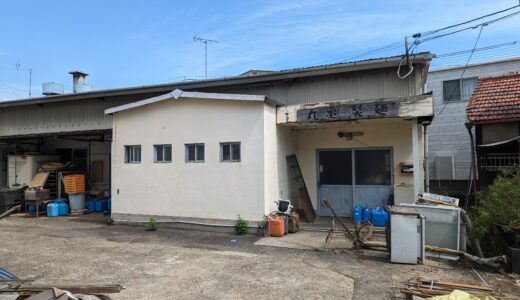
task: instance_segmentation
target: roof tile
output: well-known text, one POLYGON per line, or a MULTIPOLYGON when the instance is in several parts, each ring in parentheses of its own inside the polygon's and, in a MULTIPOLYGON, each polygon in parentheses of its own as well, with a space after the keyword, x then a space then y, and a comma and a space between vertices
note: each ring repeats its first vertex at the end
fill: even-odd
POLYGON ((477 85, 467 107, 467 116, 470 121, 476 123, 481 122, 515 120, 520 119, 520 73, 515 73, 503 76, 479 78, 477 85))

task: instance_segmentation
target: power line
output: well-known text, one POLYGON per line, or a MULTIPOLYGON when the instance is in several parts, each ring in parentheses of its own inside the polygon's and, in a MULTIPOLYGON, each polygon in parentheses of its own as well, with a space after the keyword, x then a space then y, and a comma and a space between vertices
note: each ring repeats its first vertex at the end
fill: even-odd
POLYGON ((446 53, 438 55, 435 55, 434 59, 439 59, 441 58, 455 56, 465 54, 472 52, 478 52, 483 51, 490 50, 506 46, 515 45, 519 43, 519 41, 512 41, 514 42, 505 43, 474 49, 460 51, 456 52, 446 53))
POLYGON ((520 7, 520 4, 508 8, 503 10, 492 13, 479 17, 466 21, 456 24, 448 26, 438 29, 429 31, 422 33, 417 33, 411 36, 414 38, 418 38, 434 34, 438 32, 457 27, 463 25, 471 23, 475 21, 479 20, 495 15, 511 10, 515 8, 520 7))
POLYGON ((443 37, 451 35, 462 32, 467 30, 476 29, 480 27, 481 26, 486 26, 499 22, 517 15, 520 14, 520 10, 516 12, 512 13, 492 20, 480 23, 476 25, 467 27, 449 32, 437 35, 427 37, 423 39, 416 39, 415 43, 422 43, 426 42, 443 37))
MULTIPOLYGON (((459 79, 459 89, 462 89, 462 86, 461 81, 463 77, 475 50, 479 40, 481 36, 481 34, 485 25, 480 25, 480 30, 477 37, 472 50, 467 60, 459 79)), ((442 114, 444 110, 447 106, 448 102, 445 98, 444 100, 445 102, 443 107, 438 114, 435 115, 432 120, 433 121, 442 114)), ((455 90, 453 89, 448 98, 451 98, 455 90)))

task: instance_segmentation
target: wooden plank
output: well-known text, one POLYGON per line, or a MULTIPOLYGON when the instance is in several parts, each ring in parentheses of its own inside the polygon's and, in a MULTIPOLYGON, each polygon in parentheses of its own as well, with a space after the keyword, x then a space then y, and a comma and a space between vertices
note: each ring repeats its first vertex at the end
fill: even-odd
POLYGON ((399 106, 397 102, 391 101, 377 101, 372 103, 344 104, 333 106, 297 110, 297 122, 335 121, 347 120, 368 119, 378 118, 395 117, 399 116, 399 106))
POLYGON ((3 288, 1 292, 16 292, 24 294, 33 294, 41 292, 52 288, 56 288, 68 291, 72 293, 99 295, 103 294, 114 293, 119 293, 125 287, 117 284, 97 285, 70 285, 58 284, 36 285, 30 285, 25 285, 3 288))
POLYGON ((41 172, 37 173, 30 183, 28 187, 31 188, 40 188, 44 187, 49 175, 49 173, 47 172, 41 172))

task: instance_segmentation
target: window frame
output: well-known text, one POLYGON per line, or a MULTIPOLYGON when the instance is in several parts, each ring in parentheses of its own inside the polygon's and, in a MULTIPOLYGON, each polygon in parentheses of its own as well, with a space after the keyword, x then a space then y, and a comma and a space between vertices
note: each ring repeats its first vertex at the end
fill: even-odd
POLYGON ((172 144, 154 144, 153 147, 153 162, 156 163, 172 163, 173 157, 173 155, 172 144), (157 148, 160 147, 162 148, 162 152, 163 160, 158 160, 157 157, 157 148), (170 149, 170 159, 169 161, 165 160, 165 148, 166 148, 169 147, 170 149))
POLYGON ((185 144, 185 163, 205 163, 205 144, 203 143, 189 143, 185 144), (189 149, 190 147, 194 147, 194 154, 195 158, 194 160, 190 160, 189 157, 189 149), (199 149, 198 151, 199 147, 202 147, 203 159, 201 160, 198 159, 199 149))
POLYGON ((242 152, 241 146, 241 142, 220 142, 220 162, 241 162, 242 152), (237 159, 236 160, 233 156, 232 145, 238 145, 239 147, 239 156, 241 156, 237 159), (224 146, 228 146, 230 147, 229 152, 230 150, 230 158, 229 160, 225 160, 224 157, 224 146))
POLYGON ((124 158, 125 164, 140 164, 142 160, 142 149, 141 145, 134 144, 136 145, 124 145, 125 152, 124 153, 124 158), (129 154, 129 150, 130 151, 134 149, 139 149, 139 160, 130 160, 129 154))
MULTIPOLYGON (((468 101, 471 97, 472 95, 466 98, 463 97, 463 90, 464 90, 463 86, 465 81, 474 80, 475 82, 475 88, 476 86, 478 82, 478 77, 466 77, 464 78, 460 78, 447 80, 443 80, 442 83, 442 88, 443 102, 446 103, 453 103, 457 102, 468 101), (455 82, 458 81, 459 98, 458 99, 448 100, 447 99, 445 91, 445 86, 446 82, 455 82)), ((474 88, 472 93, 474 92, 474 88)))

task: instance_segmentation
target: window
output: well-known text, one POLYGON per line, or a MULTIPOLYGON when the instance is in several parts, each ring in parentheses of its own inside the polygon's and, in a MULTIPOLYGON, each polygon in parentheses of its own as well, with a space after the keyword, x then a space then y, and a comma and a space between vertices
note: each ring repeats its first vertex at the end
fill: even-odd
POLYGON ((231 142, 227 143, 222 143, 220 144, 221 152, 221 161, 224 162, 240 162, 241 158, 241 155, 240 142, 231 142))
POLYGON ((185 161, 188 163, 203 163, 204 161, 204 144, 200 143, 198 144, 186 144, 185 147, 185 161))
POLYGON ((154 162, 157 163, 171 163, 172 159, 172 146, 170 145, 154 145, 154 162))
POLYGON ((130 146, 125 146, 125 163, 140 163, 141 161, 141 146, 139 145, 128 145, 130 146))
POLYGON ((354 156, 355 164, 355 185, 380 185, 387 186, 392 184, 392 170, 391 153, 389 149, 369 149, 365 150, 355 150, 354 156))
POLYGON ((450 102, 464 100, 468 100, 472 95, 474 90, 477 83, 477 78, 465 78, 467 79, 443 81, 443 96, 445 102, 450 102))

